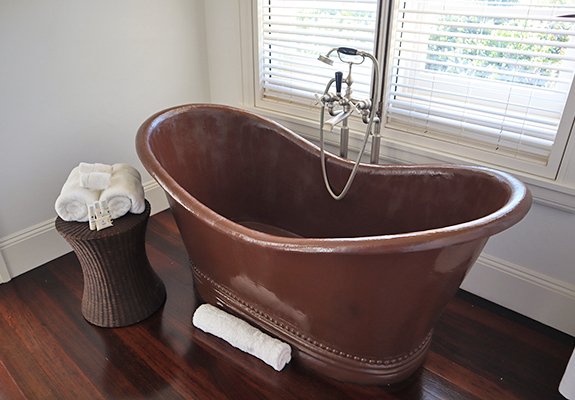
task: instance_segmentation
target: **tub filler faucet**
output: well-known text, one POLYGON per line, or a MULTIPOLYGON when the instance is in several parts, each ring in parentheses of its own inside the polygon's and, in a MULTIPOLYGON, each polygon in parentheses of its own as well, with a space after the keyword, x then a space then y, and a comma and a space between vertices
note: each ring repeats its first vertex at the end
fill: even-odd
POLYGON ((330 55, 335 52, 341 61, 348 64, 348 74, 344 80, 342 71, 336 72, 334 78, 330 79, 322 95, 317 97, 321 104, 320 121, 320 141, 322 172, 327 190, 334 199, 339 200, 345 196, 355 176, 357 169, 366 147, 368 139, 372 137, 370 163, 377 164, 379 160, 381 112, 381 106, 378 102, 379 92, 379 65, 377 60, 373 55, 356 49, 345 47, 332 48, 326 55, 320 55, 317 59, 329 65, 334 65, 330 55), (340 125, 340 157, 348 158, 349 134, 348 119, 355 111, 359 114, 364 124, 367 124, 363 144, 351 173, 346 184, 339 194, 334 193, 328 179, 325 164, 324 141, 324 129, 332 133, 335 126, 340 125), (352 76, 352 67, 363 63, 366 58, 371 59, 374 80, 371 90, 371 97, 367 99, 357 99, 353 97, 352 86, 354 82, 352 76), (325 109, 332 118, 325 120, 325 109), (329 91, 335 82, 335 93, 329 91), (346 88, 342 95, 342 87, 344 83, 346 88))

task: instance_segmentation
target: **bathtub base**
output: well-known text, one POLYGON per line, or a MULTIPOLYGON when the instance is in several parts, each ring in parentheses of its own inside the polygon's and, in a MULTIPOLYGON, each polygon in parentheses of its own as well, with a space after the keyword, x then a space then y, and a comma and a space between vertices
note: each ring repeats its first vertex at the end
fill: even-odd
POLYGON ((339 380, 353 383, 381 385, 397 383, 406 379, 418 369, 423 363, 431 341, 432 331, 428 333, 421 343, 409 352, 404 354, 391 355, 382 359, 368 359, 329 347, 321 342, 321 338, 311 338, 291 324, 259 310, 256 305, 248 303, 227 288, 219 284, 202 272, 196 266, 192 266, 195 290, 200 299, 208 303, 222 307, 292 346, 292 357, 303 366, 323 375, 339 380))

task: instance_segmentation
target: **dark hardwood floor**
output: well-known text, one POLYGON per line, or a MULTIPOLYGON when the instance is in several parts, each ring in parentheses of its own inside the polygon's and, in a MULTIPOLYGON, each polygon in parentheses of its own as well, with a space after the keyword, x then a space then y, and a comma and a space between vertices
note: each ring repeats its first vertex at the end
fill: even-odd
POLYGON ((190 321, 195 306, 192 280, 185 251, 170 213, 164 212, 151 217, 148 228, 147 249, 149 260, 166 285, 168 296, 165 306, 144 322, 125 328, 98 328, 87 323, 81 315, 82 273, 75 255, 70 253, 0 286, 0 399, 356 399, 563 399, 556 389, 575 343, 573 338, 464 292, 460 293, 448 306, 436 328, 432 345, 424 366, 407 382, 389 387, 365 386, 343 383, 313 375, 292 361, 282 372, 277 372, 260 361, 240 352, 216 338, 194 329, 190 321))

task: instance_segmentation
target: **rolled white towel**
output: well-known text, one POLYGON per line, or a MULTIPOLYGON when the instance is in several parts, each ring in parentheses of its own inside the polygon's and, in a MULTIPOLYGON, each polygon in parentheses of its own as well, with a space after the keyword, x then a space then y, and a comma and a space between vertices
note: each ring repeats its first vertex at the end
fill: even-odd
POLYGON ((563 376, 559 386, 559 391, 566 399, 571 400, 575 400, 575 349, 574 349, 566 368, 563 376))
POLYGON ((289 345, 264 333, 240 319, 229 314, 218 308, 208 304, 203 304, 198 307, 194 313, 192 321, 194 326, 205 332, 212 334, 224 340, 233 346, 260 359, 278 371, 282 370, 285 365, 291 360, 291 349, 289 345))
POLYGON ((81 186, 89 189, 100 190, 107 188, 110 184, 112 169, 111 165, 96 163, 91 164, 83 162, 79 164, 80 178, 80 182, 81 186))
POLYGON ((106 200, 108 205, 112 219, 118 218, 129 212, 136 214, 142 213, 145 209, 145 203, 144 190, 141 181, 141 177, 138 171, 128 164, 114 164, 112 167, 112 174, 109 186, 101 192, 99 200, 106 200))
POLYGON ((63 220, 67 221, 88 222, 88 205, 98 200, 101 192, 97 190, 92 190, 82 187, 80 183, 80 171, 79 167, 75 167, 70 173, 66 181, 63 186, 60 194, 56 200, 55 205, 55 209, 57 213, 63 220))

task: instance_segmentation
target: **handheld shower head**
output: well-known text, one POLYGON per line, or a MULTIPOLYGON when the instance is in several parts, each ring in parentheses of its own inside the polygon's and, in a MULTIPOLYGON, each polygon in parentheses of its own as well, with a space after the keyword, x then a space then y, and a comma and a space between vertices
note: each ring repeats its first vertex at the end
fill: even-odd
POLYGON ((321 55, 319 55, 318 58, 318 60, 323 62, 331 66, 334 64, 334 61, 327 56, 321 55))
POLYGON ((324 55, 320 54, 318 57, 318 60, 328 65, 333 66, 334 62, 331 58, 330 60, 330 56, 333 52, 338 50, 338 48, 332 48, 331 50, 324 55))

